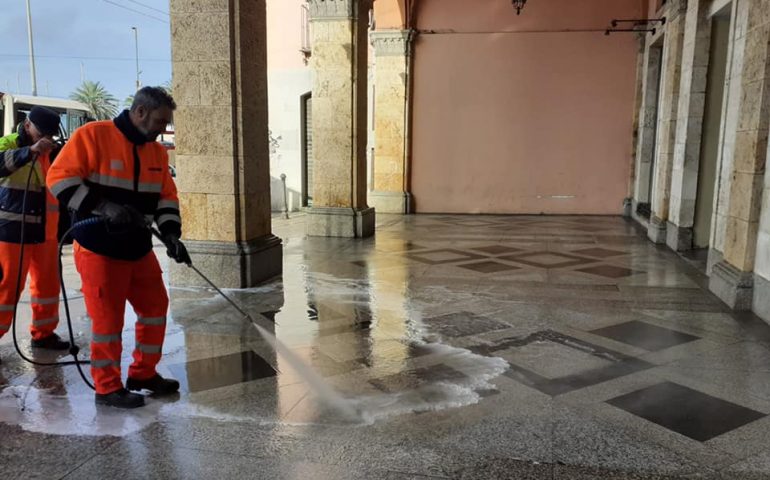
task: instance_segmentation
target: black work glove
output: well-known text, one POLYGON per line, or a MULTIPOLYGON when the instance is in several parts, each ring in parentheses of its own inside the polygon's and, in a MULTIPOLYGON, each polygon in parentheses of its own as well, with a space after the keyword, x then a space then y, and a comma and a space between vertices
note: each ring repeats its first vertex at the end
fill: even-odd
POLYGON ((142 214, 134 208, 130 206, 124 206, 108 200, 102 200, 92 212, 107 219, 108 222, 114 225, 127 226, 133 226, 141 228, 147 227, 147 222, 142 214))
POLYGON ((163 236, 163 242, 167 248, 167 255, 178 263, 183 263, 191 266, 192 261, 186 248, 179 238, 176 234, 167 234, 163 236))

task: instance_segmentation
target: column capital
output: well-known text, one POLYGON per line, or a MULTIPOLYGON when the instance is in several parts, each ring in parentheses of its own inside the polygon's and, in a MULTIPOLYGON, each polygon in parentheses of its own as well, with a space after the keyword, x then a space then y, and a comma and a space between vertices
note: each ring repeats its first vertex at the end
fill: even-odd
POLYGON ((358 12, 367 11, 371 8, 372 0, 308 0, 310 10, 310 18, 314 21, 324 21, 346 19, 352 19, 358 17, 358 12))
POLYGON ((371 42, 374 48, 375 56, 381 57, 388 56, 405 56, 409 55, 408 43, 410 34, 410 30, 382 30, 372 32, 370 35, 371 42))
POLYGON ((682 14, 686 13, 688 6, 688 0, 671 0, 668 4, 667 9, 664 10, 666 16, 668 20, 672 20, 677 18, 682 14))

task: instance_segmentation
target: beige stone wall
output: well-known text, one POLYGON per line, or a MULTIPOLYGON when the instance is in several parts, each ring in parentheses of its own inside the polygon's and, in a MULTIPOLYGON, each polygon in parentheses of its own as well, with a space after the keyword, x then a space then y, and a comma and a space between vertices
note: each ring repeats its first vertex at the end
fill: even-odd
POLYGON ((407 91, 407 60, 406 53, 408 32, 394 31, 392 32, 377 32, 372 35, 375 53, 375 97, 374 101, 375 115, 374 119, 375 149, 373 169, 373 190, 380 192, 404 192, 406 185, 406 164, 405 145, 407 133, 406 113, 407 91))
POLYGON ((229 242, 245 241, 270 234, 269 163, 267 143, 265 0, 172 0, 170 4, 173 71, 173 88, 178 108, 175 114, 177 183, 186 239, 229 242))
POLYGON ((313 71, 313 130, 314 166, 313 207, 346 207, 361 208, 366 206, 366 152, 367 130, 366 104, 367 66, 367 22, 368 2, 360 0, 327 0, 311 2, 313 49, 311 64, 313 71))
POLYGON ((694 221, 700 157, 702 130, 705 106, 711 34, 711 22, 708 15, 707 2, 702 0, 689 1, 686 14, 682 56, 680 92, 676 128, 671 185, 669 220, 678 227, 692 227, 694 221))
POLYGON ((756 0, 746 4, 747 14, 743 40, 745 44, 740 82, 742 93, 737 121, 732 172, 733 184, 731 190, 728 210, 724 256, 729 263, 743 271, 753 271, 756 249, 767 152, 768 130, 770 126, 770 0, 756 0))
POLYGON ((685 0, 671 1, 666 12, 668 20, 666 25, 661 86, 656 143, 657 147, 656 152, 652 202, 652 214, 658 219, 662 221, 668 220, 677 123, 679 116, 678 112, 681 77, 682 52, 684 36, 685 18, 681 6, 686 4, 685 0))

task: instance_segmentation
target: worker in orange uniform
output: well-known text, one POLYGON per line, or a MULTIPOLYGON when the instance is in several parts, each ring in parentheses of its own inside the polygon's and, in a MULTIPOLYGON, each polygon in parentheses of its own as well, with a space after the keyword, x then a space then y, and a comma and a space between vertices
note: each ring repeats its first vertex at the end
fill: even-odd
POLYGON ((50 190, 72 213, 74 223, 99 215, 105 221, 75 229, 73 246, 76 266, 80 274, 87 311, 92 320, 91 369, 96 391, 95 404, 134 409, 144 405, 144 395, 131 392, 146 389, 158 395, 178 392, 179 384, 176 380, 162 378, 155 369, 161 357, 166 324, 168 298, 158 261, 152 250, 152 237, 148 225, 155 220, 168 248, 167 254, 180 263, 190 263, 190 258, 181 240, 181 222, 176 188, 169 172, 168 157, 164 147, 155 140, 171 121, 175 104, 172 98, 161 88, 144 87, 136 93, 131 107, 113 120, 93 122, 80 127, 62 150, 49 173, 47 181, 50 190), (136 344, 125 387, 121 380, 122 333, 126 300, 131 304, 137 314, 136 344))
POLYGON ((45 179, 50 167, 49 153, 54 146, 52 138, 59 131, 59 115, 50 109, 34 106, 16 133, 0 138, 0 338, 11 328, 12 318, 29 272, 31 279, 30 291, 32 347, 56 350, 67 350, 70 344, 54 333, 59 321, 59 282, 57 252, 58 202, 45 188, 45 179), (23 261, 19 272, 22 244, 24 244, 23 261))

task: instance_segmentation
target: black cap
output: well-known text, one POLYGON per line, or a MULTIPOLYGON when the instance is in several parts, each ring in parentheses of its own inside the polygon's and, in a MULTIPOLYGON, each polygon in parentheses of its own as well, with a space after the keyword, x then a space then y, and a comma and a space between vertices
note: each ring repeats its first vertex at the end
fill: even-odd
POLYGON ((60 119, 57 113, 47 108, 39 106, 34 106, 30 111, 27 117, 43 135, 48 135, 52 136, 59 133, 59 125, 60 119))

